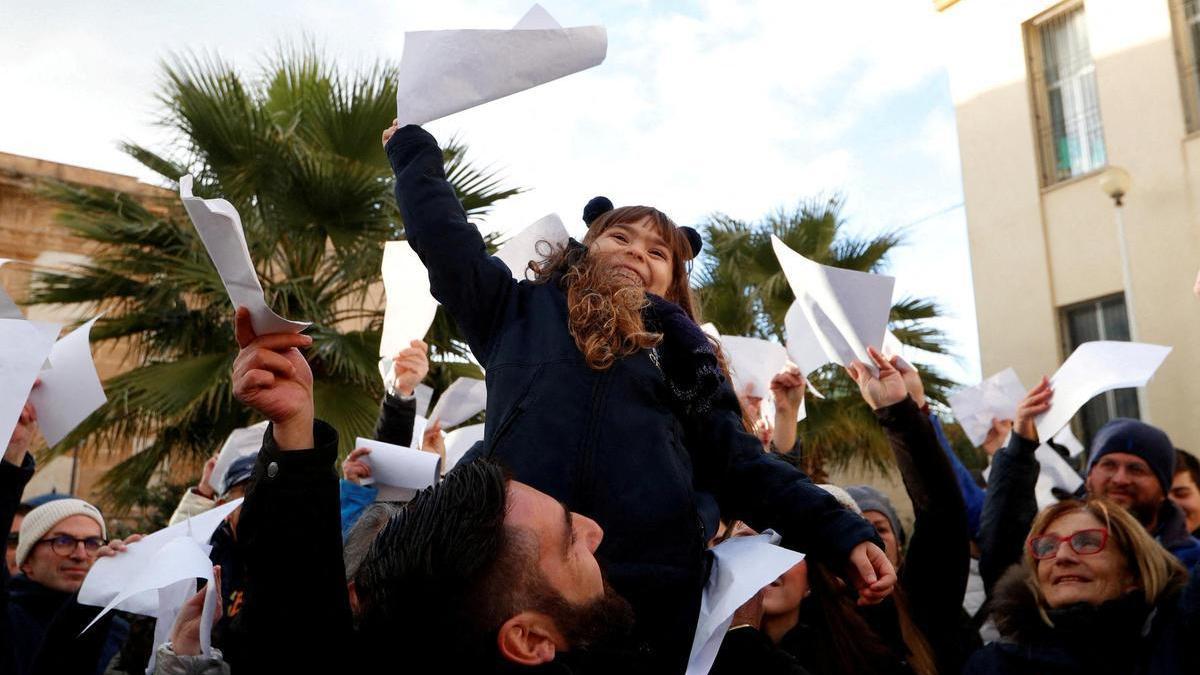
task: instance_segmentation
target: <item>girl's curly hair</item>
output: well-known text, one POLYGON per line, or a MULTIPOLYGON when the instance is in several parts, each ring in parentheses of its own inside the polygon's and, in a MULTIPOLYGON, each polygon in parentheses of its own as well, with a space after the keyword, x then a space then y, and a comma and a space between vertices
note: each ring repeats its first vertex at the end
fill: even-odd
POLYGON ((569 330, 589 367, 598 370, 608 369, 617 359, 657 345, 663 340, 661 334, 646 330, 642 313, 648 302, 642 288, 630 285, 613 275, 605 257, 589 253, 589 247, 603 232, 614 225, 636 223, 648 219, 671 249, 672 279, 664 299, 679 305, 693 320, 698 320, 696 305, 688 281, 691 247, 686 237, 665 214, 655 208, 646 206, 629 206, 610 210, 593 221, 583 241, 584 246, 565 246, 549 252, 543 261, 529 263, 535 282, 548 282, 556 277, 567 296, 569 330))

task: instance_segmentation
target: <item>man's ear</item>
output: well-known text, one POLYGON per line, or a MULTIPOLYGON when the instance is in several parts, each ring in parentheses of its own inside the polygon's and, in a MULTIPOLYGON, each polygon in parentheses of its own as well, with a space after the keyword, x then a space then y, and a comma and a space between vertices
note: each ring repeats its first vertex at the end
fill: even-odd
POLYGON ((503 623, 498 632, 497 641, 498 649, 504 659, 510 662, 527 666, 533 666, 554 661, 557 651, 566 649, 565 641, 551 618, 543 613, 531 611, 524 611, 515 615, 503 623))

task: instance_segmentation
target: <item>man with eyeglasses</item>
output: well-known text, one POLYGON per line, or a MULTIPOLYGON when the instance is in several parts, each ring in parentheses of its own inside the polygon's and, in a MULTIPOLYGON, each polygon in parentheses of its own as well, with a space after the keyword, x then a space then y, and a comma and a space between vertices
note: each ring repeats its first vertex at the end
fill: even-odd
MULTIPOLYGON (((82 635, 80 634, 100 609, 77 604, 76 594, 97 557, 125 549, 119 539, 109 543, 102 513, 92 504, 75 498, 51 500, 27 512, 20 526, 14 562, 20 573, 10 578, 6 567, 0 571, 0 673, 64 672, 102 673, 128 637, 128 623, 111 613, 82 635)), ((0 527, 11 525, 25 485, 33 475, 34 461, 28 450, 36 430, 36 411, 27 403, 0 460, 0 527)))

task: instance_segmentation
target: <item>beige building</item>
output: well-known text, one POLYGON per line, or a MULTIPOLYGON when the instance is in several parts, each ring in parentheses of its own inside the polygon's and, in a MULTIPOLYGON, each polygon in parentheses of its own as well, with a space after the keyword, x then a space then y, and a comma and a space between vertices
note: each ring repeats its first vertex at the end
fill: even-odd
POLYGON ((1130 326, 1115 203, 1101 187, 1107 167, 1123 167, 1133 179, 1122 206, 1136 339, 1175 348, 1139 400, 1132 390, 1097 397, 1076 419, 1077 430, 1087 435, 1111 415, 1139 415, 1166 429, 1177 445, 1200 452, 1200 303, 1191 293, 1200 263, 1200 83, 1196 80, 1200 34, 1200 2, 1192 0, 935 0, 956 112, 984 377, 1012 365, 1027 386, 1054 370, 1079 342, 1100 339, 1130 339, 1130 326))
MULTIPOLYGON (((0 152, 0 257, 13 260, 0 268, 0 284, 19 301, 23 299, 32 273, 36 269, 62 268, 88 254, 88 244, 55 222, 56 206, 37 192, 38 182, 47 179, 60 180, 83 186, 118 190, 137 197, 171 196, 171 192, 138 182, 135 178, 0 152)), ((40 467, 23 495, 29 497, 52 491, 75 494, 88 499, 98 499, 97 483, 107 469, 129 455, 131 446, 111 448, 78 448, 40 467)), ((134 365, 124 361, 122 352, 109 349, 93 349, 100 378, 107 379, 134 365)), ((82 310, 34 308, 24 308, 27 318, 69 324, 87 318, 82 310)))

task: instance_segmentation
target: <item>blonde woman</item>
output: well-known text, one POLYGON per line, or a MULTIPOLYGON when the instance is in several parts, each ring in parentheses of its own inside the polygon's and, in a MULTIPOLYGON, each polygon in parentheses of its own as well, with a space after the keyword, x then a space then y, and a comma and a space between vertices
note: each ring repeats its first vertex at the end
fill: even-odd
POLYGON ((1200 577, 1191 576, 1174 557, 1154 541, 1137 520, 1117 504, 1105 500, 1071 501, 1053 505, 1037 515, 1030 531, 1021 565, 1014 565, 997 584, 993 596, 993 615, 1003 639, 974 653, 964 672, 971 674, 1145 673, 1156 674, 1200 672, 1200 577))

